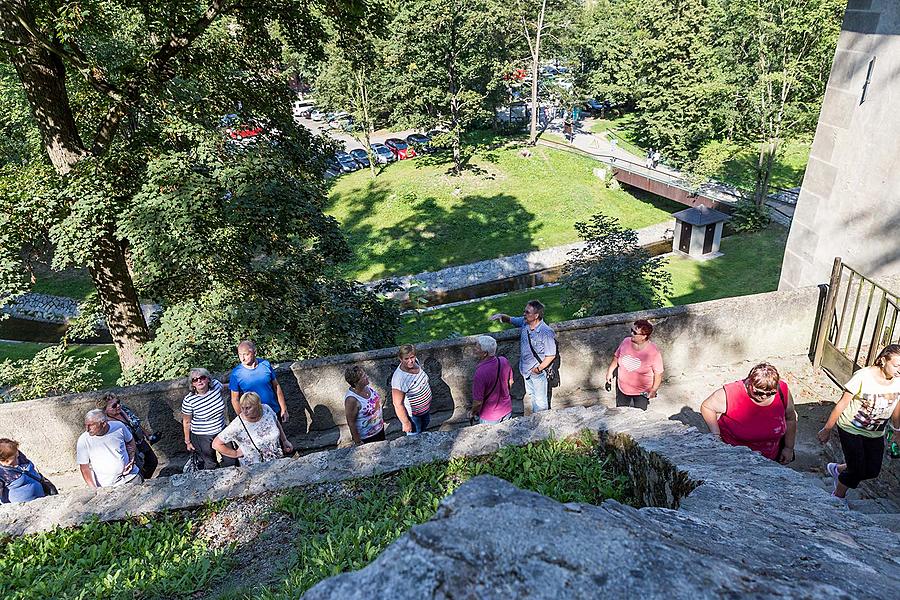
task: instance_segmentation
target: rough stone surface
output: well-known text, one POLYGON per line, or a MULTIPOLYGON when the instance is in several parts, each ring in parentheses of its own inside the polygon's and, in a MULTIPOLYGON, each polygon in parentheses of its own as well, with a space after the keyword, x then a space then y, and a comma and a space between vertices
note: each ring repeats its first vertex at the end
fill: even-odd
MULTIPOLYGON (((395 598, 706 598, 822 598, 895 597, 900 583, 900 561, 895 550, 900 539, 868 516, 844 510, 804 475, 768 461, 744 448, 726 447, 687 428, 674 429, 670 423, 648 421, 646 416, 628 409, 605 414, 600 430, 617 453, 617 460, 634 466, 636 477, 644 464, 658 463, 685 482, 702 482, 673 510, 660 485, 645 498, 656 505, 638 510, 609 500, 598 506, 560 503, 488 475, 473 479, 444 501, 432 520, 409 531, 366 568, 321 582, 303 597, 312 600, 338 598, 349 600, 372 597, 367 582, 378 581, 381 596, 395 598)), ((659 482, 667 475, 656 473, 659 482)))
POLYGON ((63 323, 78 314, 79 303, 76 299, 37 293, 27 293, 18 297, 9 304, 3 307, 0 311, 13 317, 31 320, 56 323, 63 323))
MULTIPOLYGON (((653 340, 661 348, 669 381, 655 405, 674 414, 698 402, 722 381, 706 382, 690 388, 667 388, 682 377, 717 366, 807 354, 812 337, 819 289, 811 288, 720 300, 670 308, 555 323, 562 360, 562 385, 554 391, 554 408, 595 402, 603 395, 604 375, 608 360, 635 318, 649 318, 656 324, 653 340)), ((285 430, 296 446, 307 452, 350 442, 343 409, 344 368, 355 363, 367 370, 373 385, 383 397, 389 397, 389 380, 397 364, 395 348, 373 351, 284 364, 275 369, 292 415, 285 430)), ((18 440, 24 451, 45 474, 75 473, 74 448, 86 411, 94 407, 98 392, 0 405, 0 435, 18 440)), ((449 429, 465 423, 475 362, 471 349, 473 337, 418 344, 418 355, 430 377, 434 397, 432 428, 449 429)), ((163 465, 178 470, 185 459, 179 404, 188 389, 184 379, 128 387, 118 390, 125 404, 135 410, 163 438, 155 447, 163 465)), ((519 352, 518 331, 512 328, 496 334, 499 352, 516 365, 519 352)), ((512 392, 514 414, 523 414, 524 382, 517 372, 512 392)), ((399 435, 399 425, 389 404, 385 411, 389 437, 399 435)), ((724 377, 738 378, 723 366, 724 377)))
POLYGON ((74 526, 92 518, 108 521, 120 520, 129 516, 195 507, 210 501, 255 495, 296 486, 330 482, 397 471, 407 467, 462 456, 475 456, 493 453, 503 446, 517 446, 553 437, 566 437, 586 429, 597 430, 602 421, 605 407, 577 408, 542 413, 526 418, 515 419, 498 426, 479 425, 454 431, 433 432, 417 437, 405 437, 358 447, 316 453, 297 458, 282 459, 248 467, 234 467, 151 480, 138 485, 93 490, 81 488, 22 504, 0 504, 0 532, 16 535, 47 530, 55 526, 74 526))

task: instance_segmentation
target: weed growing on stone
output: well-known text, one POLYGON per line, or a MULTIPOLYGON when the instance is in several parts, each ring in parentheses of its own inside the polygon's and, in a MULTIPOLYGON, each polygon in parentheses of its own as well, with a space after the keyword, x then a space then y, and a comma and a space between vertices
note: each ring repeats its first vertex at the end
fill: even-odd
POLYGON ((171 514, 162 517, 142 518, 116 523, 102 523, 95 521, 74 529, 57 529, 49 532, 0 541, 0 598, 7 600, 50 598, 84 599, 91 598, 185 598, 225 575, 229 565, 223 552, 209 552, 205 543, 193 534, 194 521, 180 514, 171 514))
POLYGON ((481 474, 490 474, 504 479, 519 487, 546 495, 559 501, 598 504, 607 498, 622 499, 625 494, 625 480, 612 474, 604 461, 598 458, 596 441, 588 432, 579 437, 567 440, 548 440, 521 447, 507 447, 492 455, 474 458, 462 458, 410 468, 393 475, 354 480, 324 494, 314 488, 294 490, 282 496, 276 504, 277 509, 287 513, 296 519, 301 531, 297 539, 297 554, 286 575, 282 589, 261 591, 254 597, 266 600, 295 598, 321 580, 340 573, 362 568, 411 527, 429 520, 434 514, 440 501, 469 479, 481 474))

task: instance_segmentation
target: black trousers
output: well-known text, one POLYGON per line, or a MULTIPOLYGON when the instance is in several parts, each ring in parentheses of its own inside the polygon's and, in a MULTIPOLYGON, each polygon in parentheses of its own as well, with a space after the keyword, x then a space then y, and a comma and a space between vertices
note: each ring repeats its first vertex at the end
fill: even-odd
POLYGON ((855 489, 861 481, 878 477, 882 464, 884 452, 884 437, 872 438, 850 433, 838 428, 839 438, 847 467, 839 476, 839 481, 849 488, 855 489))
POLYGON ((198 455, 201 459, 200 469, 205 470, 218 468, 220 466, 226 467, 231 466, 237 466, 238 460, 223 456, 219 463, 216 451, 212 449, 212 442, 216 436, 214 435, 201 435, 190 432, 190 439, 198 455))
POLYGON ((158 465, 158 458, 149 443, 145 440, 137 447, 138 457, 136 461, 141 475, 144 480, 150 479, 153 475, 158 465))
POLYGON ((385 435, 386 429, 384 428, 377 434, 361 440, 361 445, 369 443, 381 441, 385 441, 385 435))
POLYGON ((631 395, 625 394, 616 386, 616 407, 634 407, 646 411, 649 406, 649 398, 643 394, 637 395, 631 395))

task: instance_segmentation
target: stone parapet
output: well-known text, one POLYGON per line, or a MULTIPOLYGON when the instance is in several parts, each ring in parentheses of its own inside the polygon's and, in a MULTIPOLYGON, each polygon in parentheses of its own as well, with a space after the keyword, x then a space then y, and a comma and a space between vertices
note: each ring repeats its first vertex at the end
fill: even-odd
MULTIPOLYGON (((726 365, 747 361, 808 354, 820 292, 818 288, 754 295, 662 309, 584 319, 552 324, 557 333, 562 361, 562 385, 554 391, 553 406, 557 408, 595 402, 605 382, 605 369, 615 348, 628 333, 629 325, 637 318, 648 318, 657 325, 652 338, 663 354, 667 376, 674 377, 713 365, 726 365)), ((348 365, 358 364, 367 370, 373 385, 384 398, 390 398, 390 378, 397 365, 395 348, 280 364, 276 370, 292 416, 285 429, 294 443, 306 452, 349 443, 342 400, 347 386, 342 373, 348 365)), ((18 440, 23 450, 45 474, 75 471, 74 450, 76 440, 82 431, 83 417, 101 393, 93 392, 0 405, 0 435, 18 440)), ((417 345, 418 356, 431 380, 433 395, 433 428, 450 428, 465 422, 475 361, 472 349, 474 338, 460 338, 417 345)), ((163 436, 155 447, 164 466, 170 459, 179 466, 184 452, 180 403, 188 389, 185 379, 120 388, 121 399, 163 436)), ((518 330, 512 329, 497 333, 498 351, 516 365, 519 357, 518 330)), ((523 414, 524 381, 518 372, 512 389, 514 414, 523 414)), ((388 401, 385 411, 389 436, 399 435, 400 426, 388 401)), ((676 413, 684 403, 682 398, 669 396, 663 399, 676 413)))

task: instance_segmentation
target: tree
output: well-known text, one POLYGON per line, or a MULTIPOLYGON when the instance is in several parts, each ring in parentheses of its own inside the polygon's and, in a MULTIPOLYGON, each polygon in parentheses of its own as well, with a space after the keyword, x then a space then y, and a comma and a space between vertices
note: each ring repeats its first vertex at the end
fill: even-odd
MULTIPOLYGON (((214 169, 222 195, 217 204, 206 195, 209 205, 228 212, 227 197, 256 202, 263 214, 273 217, 271 206, 285 189, 301 190, 302 216, 319 223, 324 196, 319 144, 294 125, 288 114, 290 93, 277 74, 283 46, 269 28, 277 20, 283 36, 293 47, 315 52, 324 37, 323 19, 336 18, 351 25, 365 7, 354 2, 315 4, 298 0, 247 3, 213 0, 208 4, 169 0, 149 4, 121 0, 80 5, 61 5, 33 0, 1 0, 0 5, 0 68, 2 103, 17 110, 3 125, 22 124, 24 131, 3 146, 6 162, 0 174, 0 201, 16 227, 3 233, 1 303, 28 287, 21 259, 34 240, 50 240, 54 267, 87 266, 124 370, 137 368, 152 334, 140 310, 139 292, 170 307, 186 302, 203 282, 215 287, 216 277, 194 281, 182 271, 170 276, 166 241, 182 236, 178 266, 207 258, 247 257, 239 248, 247 232, 239 222, 227 231, 233 244, 221 247, 219 256, 208 256, 206 239, 192 228, 191 215, 174 210, 188 186, 182 180, 160 185, 160 164, 184 176, 187 182, 203 180, 203 169, 214 169), (246 124, 255 118, 282 132, 280 139, 269 138, 279 170, 268 170, 273 185, 254 195, 236 193, 265 170, 257 161, 271 157, 263 147, 240 149, 223 138, 219 119, 230 112, 246 124), (157 222, 141 221, 141 215, 152 214, 159 203, 174 212, 156 212, 157 222), (145 248, 159 248, 157 256, 145 248)), ((272 219, 257 233, 281 240, 294 238, 310 256, 327 246, 330 252, 308 258, 306 277, 295 283, 282 279, 294 296, 303 294, 301 286, 333 280, 328 271, 348 250, 338 250, 333 225, 312 236, 294 236, 272 219)), ((250 269, 242 285, 272 291, 280 288, 276 269, 250 269)), ((223 291, 219 307, 228 314, 237 303, 233 289, 223 291)), ((264 330, 294 334, 270 313, 264 330)), ((323 297, 311 294, 308 310, 313 312, 323 297)), ((271 304, 274 297, 258 294, 252 301, 271 304)), ((223 212, 208 211, 203 217, 221 219, 223 212)), ((274 265, 284 257, 271 255, 267 257, 274 265)))
POLYGON ((560 281, 565 287, 564 304, 577 307, 576 317, 594 316, 660 307, 671 292, 671 275, 664 270, 665 258, 651 257, 647 251, 638 246, 638 237, 635 231, 623 228, 617 219, 598 212, 588 223, 578 222, 575 227, 579 235, 586 243, 582 248, 571 251, 560 281))
POLYGON ((785 138, 814 128, 831 65, 832 58, 846 3, 834 0, 733 0, 729 5, 726 39, 734 67, 728 70, 733 74, 738 92, 735 97, 735 114, 743 116, 738 121, 736 134, 758 147, 758 157, 754 166, 756 177, 753 199, 757 206, 765 205, 775 160, 785 138))
POLYGON ((396 41, 388 45, 385 58, 386 68, 390 76, 386 84, 389 89, 394 121, 420 127, 431 127, 437 124, 446 124, 449 130, 449 144, 452 150, 454 175, 463 169, 462 132, 493 117, 492 109, 506 93, 501 74, 508 71, 510 43, 508 12, 503 4, 493 0, 453 0, 449 2, 436 2, 432 0, 411 0, 401 4, 396 17, 390 27, 390 38, 396 41))

